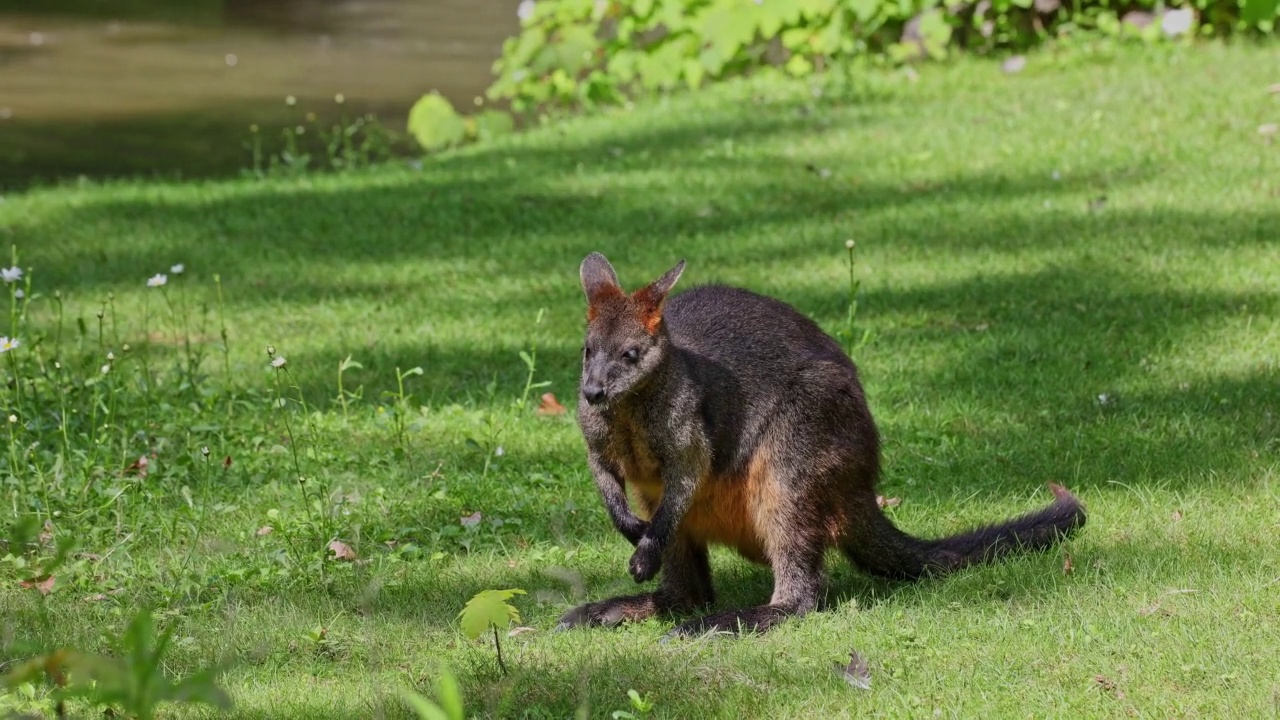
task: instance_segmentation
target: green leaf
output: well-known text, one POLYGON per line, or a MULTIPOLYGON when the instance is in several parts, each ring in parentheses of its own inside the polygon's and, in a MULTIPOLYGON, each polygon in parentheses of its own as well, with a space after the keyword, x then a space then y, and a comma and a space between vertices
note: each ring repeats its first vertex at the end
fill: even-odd
POLYGON ((737 54, 739 50, 753 39, 757 30, 757 20, 752 14, 742 11, 735 0, 723 0, 702 14, 701 21, 702 39, 717 51, 723 59, 721 65, 725 64, 737 54))
POLYGON ((463 119, 454 109, 451 103, 437 92, 433 91, 418 100, 411 109, 408 118, 407 129, 425 150, 436 150, 450 146, 462 141, 466 133, 466 127, 463 119))
POLYGON ((705 71, 701 64, 694 58, 687 58, 683 64, 683 74, 686 82, 691 89, 697 89, 701 84, 705 76, 705 71))
POLYGON ((477 114, 474 119, 477 132, 477 139, 482 140, 487 140, 509 134, 514 131, 514 120, 510 114, 499 110, 486 110, 477 114))
POLYGON ((803 77, 812 73, 814 69, 812 62, 805 56, 800 54, 796 54, 787 60, 785 67, 787 72, 796 77, 803 77))
POLYGON ((233 706, 232 700, 228 694, 215 683, 219 668, 209 668, 186 678, 175 685, 166 694, 166 699, 176 702, 198 702, 208 704, 224 710, 230 710, 233 706))
POLYGON ((519 622, 520 617, 516 608, 506 602, 515 595, 526 593, 521 589, 510 589, 506 590, 486 590, 474 595, 458 615, 464 634, 470 639, 475 640, 492 625, 501 628, 508 627, 512 621, 519 622))
POLYGON ((1255 25, 1276 18, 1278 9, 1280 9, 1280 0, 1244 0, 1241 18, 1246 24, 1255 25))
POLYGON ((461 692, 456 679, 447 668, 442 668, 437 691, 441 706, 451 720, 464 720, 464 710, 461 696, 461 692))
POLYGON ((414 692, 407 690, 401 690, 400 695, 403 701, 408 704, 420 720, 452 720, 441 707, 414 692))
POLYGON ((858 21, 863 22, 867 22, 874 18, 879 12, 881 4, 878 0, 847 0, 846 5, 854 14, 858 21))

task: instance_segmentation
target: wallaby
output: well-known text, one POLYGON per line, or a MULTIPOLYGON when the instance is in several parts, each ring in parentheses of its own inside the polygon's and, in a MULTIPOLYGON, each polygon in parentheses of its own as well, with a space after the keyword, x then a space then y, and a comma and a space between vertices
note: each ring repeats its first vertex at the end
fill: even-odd
POLYGON ((588 464, 613 525, 636 547, 628 567, 637 584, 662 574, 656 591, 583 604, 564 615, 558 627, 617 624, 662 614, 696 611, 715 602, 707 546, 724 545, 773 570, 774 590, 769 604, 706 615, 677 626, 670 634, 691 635, 711 631, 766 631, 785 619, 815 609, 825 584, 824 555, 836 547, 863 571, 888 578, 914 579, 993 560, 1015 550, 1045 549, 1085 524, 1084 506, 1067 489, 1050 484, 1056 501, 1040 511, 943 539, 923 540, 902 532, 882 513, 875 491, 880 469, 879 437, 853 362, 819 326, 786 303, 742 289, 716 285, 699 286, 667 298, 686 266, 683 260, 651 284, 633 293, 624 292, 608 259, 594 252, 581 262, 580 279, 588 301, 577 419, 586 442, 588 464), (630 510, 625 485, 631 486, 644 521, 630 510))

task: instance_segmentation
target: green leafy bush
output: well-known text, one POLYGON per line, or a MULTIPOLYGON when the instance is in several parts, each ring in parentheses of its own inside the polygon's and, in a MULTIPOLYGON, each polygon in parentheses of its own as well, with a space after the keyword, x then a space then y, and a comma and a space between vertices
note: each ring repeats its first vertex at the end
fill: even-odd
POLYGON ((1051 36, 1090 31, 1155 38, 1245 30, 1272 32, 1280 0, 1077 0, 1068 4, 1060 0, 536 0, 526 0, 522 7, 522 32, 506 42, 494 69, 496 80, 487 92, 491 100, 509 100, 518 112, 550 105, 591 105, 617 102, 626 92, 688 87, 769 65, 803 77, 833 62, 860 56, 886 62, 902 62, 922 57, 942 58, 956 46, 982 51, 1025 48, 1051 36))

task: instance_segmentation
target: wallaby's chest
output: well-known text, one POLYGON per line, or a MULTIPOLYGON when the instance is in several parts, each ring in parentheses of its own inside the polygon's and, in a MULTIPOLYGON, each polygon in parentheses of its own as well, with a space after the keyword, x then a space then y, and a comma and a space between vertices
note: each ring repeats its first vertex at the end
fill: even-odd
POLYGON ((659 454, 655 449, 655 437, 644 418, 632 413, 619 413, 609 420, 605 443, 605 454, 621 471, 624 481, 634 489, 644 500, 649 501, 655 506, 662 493, 662 468, 659 454))
MULTIPOLYGON (((682 530, 698 541, 733 546, 746 558, 755 562, 763 562, 764 554, 760 515, 773 501, 774 490, 767 478, 766 462, 757 462, 745 474, 730 476, 711 475, 698 479, 698 487, 681 524, 682 530)), ((640 417, 621 415, 610 420, 604 448, 605 455, 618 467, 625 482, 637 501, 637 515, 650 520, 661 501, 664 490, 660 454, 655 450, 662 441, 653 428, 640 417)))

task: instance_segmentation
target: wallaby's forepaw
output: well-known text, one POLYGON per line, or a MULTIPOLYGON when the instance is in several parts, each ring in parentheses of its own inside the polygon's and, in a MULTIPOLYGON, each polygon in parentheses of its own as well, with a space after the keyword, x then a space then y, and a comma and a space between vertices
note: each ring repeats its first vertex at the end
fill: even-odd
POLYGON ((629 571, 636 583, 643 583, 655 578, 661 566, 661 550, 656 541, 648 537, 643 537, 638 544, 629 562, 629 571))
POLYGON ((637 546, 644 535, 648 531, 649 523, 631 514, 619 528, 620 531, 633 546, 637 546))

